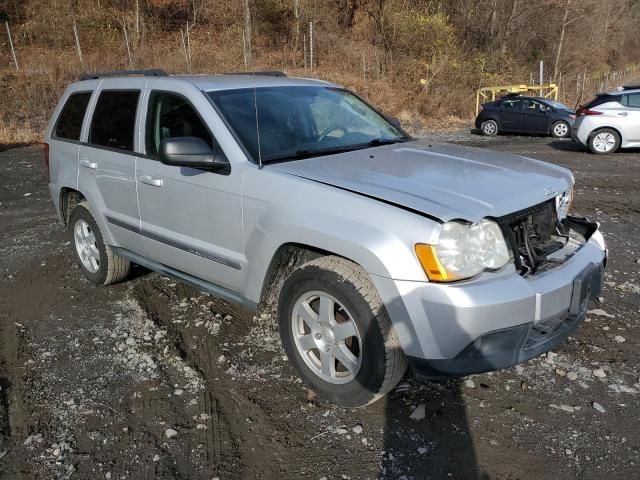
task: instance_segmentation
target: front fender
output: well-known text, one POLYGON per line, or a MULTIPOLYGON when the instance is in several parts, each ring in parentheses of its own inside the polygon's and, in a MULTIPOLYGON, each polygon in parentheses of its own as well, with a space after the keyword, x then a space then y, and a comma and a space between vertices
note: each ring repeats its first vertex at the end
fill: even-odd
MULTIPOLYGON (((248 268, 247 273, 246 298, 258 302, 272 259, 281 246, 287 244, 299 244, 330 252, 349 259, 363 267, 368 273, 380 277, 425 282, 427 278, 414 252, 415 243, 433 243, 440 228, 437 222, 395 206, 386 204, 357 194, 307 180, 276 174, 273 182, 262 181, 260 185, 262 199, 245 196, 243 200, 245 243, 245 251, 248 268), (272 186, 279 192, 270 197, 266 186, 272 186), (279 188, 277 184, 284 179, 288 181, 279 188), (299 196, 296 191, 299 186, 304 187, 299 196), (277 201, 268 201, 264 198, 277 198, 277 201), (287 200, 292 194, 297 200, 287 200)), ((248 178, 246 184, 251 185, 248 178)))

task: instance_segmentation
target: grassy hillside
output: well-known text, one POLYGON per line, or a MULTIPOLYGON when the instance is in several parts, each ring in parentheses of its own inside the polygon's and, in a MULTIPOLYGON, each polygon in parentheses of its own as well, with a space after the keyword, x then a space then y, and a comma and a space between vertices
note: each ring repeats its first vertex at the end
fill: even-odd
POLYGON ((636 73, 640 59, 640 37, 634 33, 640 17, 640 1, 634 0, 442 0, 78 0, 6 0, 0 7, 0 18, 9 24, 19 69, 15 66, 7 34, 3 27, 0 48, 0 141, 13 143, 39 140, 51 110, 65 86, 84 72, 131 68, 163 68, 171 73, 277 69, 292 75, 319 77, 351 87, 390 114, 400 117, 411 129, 442 128, 472 119, 476 88, 486 85, 528 83, 532 75, 537 81, 539 60, 546 61, 545 81, 557 81, 564 101, 574 105, 598 90, 615 86, 636 73), (313 39, 309 31, 313 21, 313 39))

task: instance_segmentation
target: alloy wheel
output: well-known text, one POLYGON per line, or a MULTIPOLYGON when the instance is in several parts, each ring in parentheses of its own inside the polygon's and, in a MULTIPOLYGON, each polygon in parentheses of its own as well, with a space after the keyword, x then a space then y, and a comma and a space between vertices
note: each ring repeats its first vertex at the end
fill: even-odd
POLYGON ((357 374, 362 364, 362 344, 361 337, 354 319, 344 306, 336 299, 327 293, 316 291, 303 294, 294 305, 292 313, 292 325, 294 342, 299 353, 310 370, 325 381, 334 384, 344 384, 353 380, 357 374))
POLYGON ((90 273, 96 273, 100 267, 100 253, 96 241, 96 237, 89 224, 84 219, 78 219, 74 226, 74 237, 76 250, 83 265, 90 273))
POLYGON ((483 124, 482 129, 484 134, 487 135, 494 135, 497 131, 497 127, 494 121, 488 121, 483 124))
POLYGON ((567 124, 562 122, 561 123, 557 123, 554 127, 554 135, 557 137, 561 138, 567 136, 569 129, 567 124))
POLYGON ((593 146, 596 151, 603 153, 610 152, 615 147, 616 143, 616 138, 612 133, 608 132, 603 132, 596 135, 593 139, 593 146))

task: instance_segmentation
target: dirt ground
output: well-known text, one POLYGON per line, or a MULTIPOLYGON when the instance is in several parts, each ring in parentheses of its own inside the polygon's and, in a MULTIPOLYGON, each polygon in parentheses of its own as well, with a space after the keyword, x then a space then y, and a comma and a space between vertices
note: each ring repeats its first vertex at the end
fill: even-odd
POLYGON ((438 135, 438 139, 512 152, 567 166, 575 172, 577 185, 574 211, 600 220, 611 254, 602 304, 594 309, 578 332, 555 351, 516 368, 443 383, 420 384, 410 373, 388 397, 364 409, 345 410, 316 400, 295 375, 283 354, 275 326, 269 314, 255 316, 182 284, 138 268, 128 281, 106 288, 95 288, 82 278, 72 259, 70 246, 49 200, 41 148, 35 146, 0 152, 0 478, 5 479, 317 479, 621 479, 640 478, 640 334, 638 330, 640 306, 640 153, 636 151, 601 157, 585 153, 569 141, 509 136, 488 139, 461 132, 438 135))

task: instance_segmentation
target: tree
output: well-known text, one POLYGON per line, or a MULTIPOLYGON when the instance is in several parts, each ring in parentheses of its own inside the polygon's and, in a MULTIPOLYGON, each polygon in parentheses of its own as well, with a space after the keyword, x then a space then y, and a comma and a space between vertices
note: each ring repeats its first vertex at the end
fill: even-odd
POLYGON ((252 44, 252 15, 250 5, 250 0, 244 0, 244 41, 245 57, 247 65, 253 65, 252 44))

